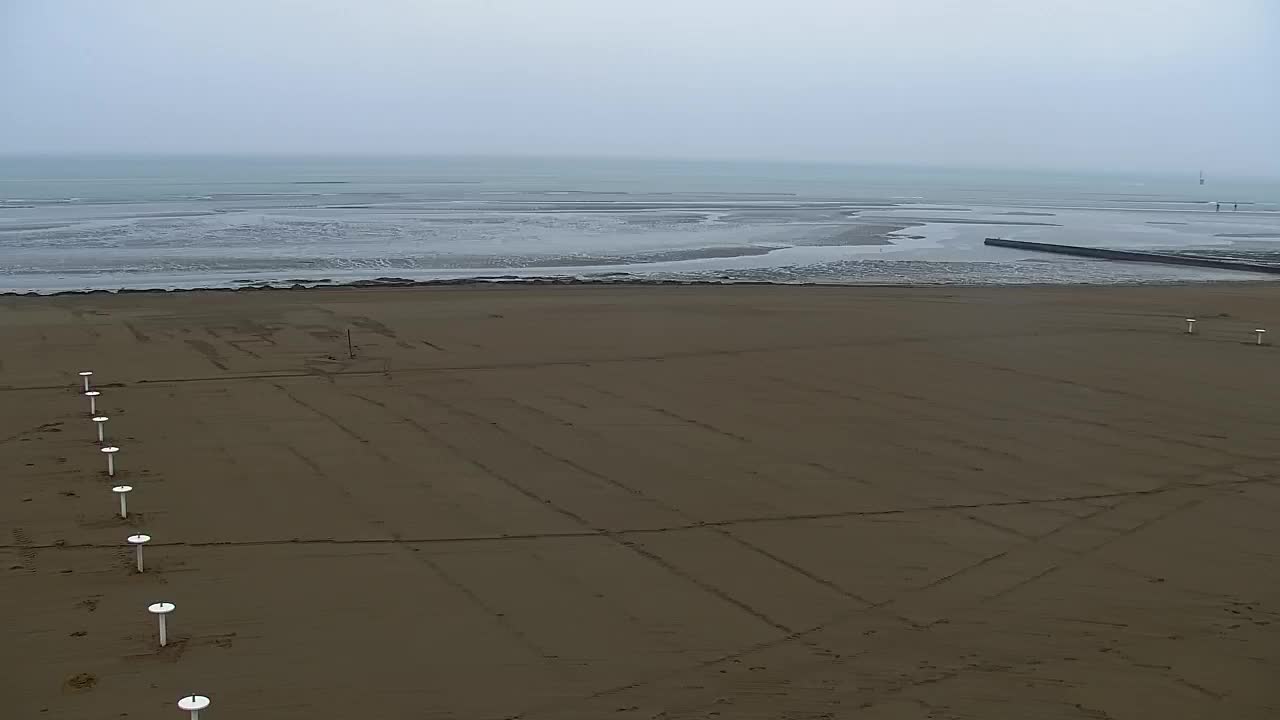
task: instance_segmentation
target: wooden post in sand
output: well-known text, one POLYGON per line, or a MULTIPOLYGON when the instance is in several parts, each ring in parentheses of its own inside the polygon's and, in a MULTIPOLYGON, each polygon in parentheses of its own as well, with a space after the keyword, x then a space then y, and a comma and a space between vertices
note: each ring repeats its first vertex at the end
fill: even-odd
POLYGON ((128 493, 132 491, 132 486, 126 485, 112 486, 112 492, 117 494, 119 498, 119 514, 122 519, 127 518, 127 502, 126 497, 128 493))
POLYGON ((109 477, 115 477, 114 456, 115 453, 119 452, 119 447, 108 446, 100 449, 101 452, 107 455, 107 468, 109 477))
POLYGON ((148 607, 148 611, 158 617, 159 640, 159 645, 163 647, 167 646, 167 625, 166 618, 167 614, 173 612, 176 606, 172 603, 168 602, 151 603, 148 607))
POLYGON ((136 534, 128 537, 127 542, 135 547, 136 561, 137 572, 141 573, 144 572, 143 553, 143 546, 151 540, 151 536, 144 534, 136 534))
POLYGON ((347 335, 349 354, 349 359, 354 359, 354 352, 352 340, 351 330, 349 328, 347 331, 347 335))

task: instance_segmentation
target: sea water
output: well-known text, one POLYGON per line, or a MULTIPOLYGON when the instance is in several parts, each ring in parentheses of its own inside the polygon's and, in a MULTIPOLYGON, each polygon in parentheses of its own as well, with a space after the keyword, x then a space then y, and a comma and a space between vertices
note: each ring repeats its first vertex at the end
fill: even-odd
POLYGON ((11 292, 343 283, 378 278, 409 279, 569 277, 785 282, 978 284, 1159 282, 1266 278, 1247 273, 1079 259, 983 246, 985 237, 1233 256, 1269 263, 1280 257, 1280 181, 1214 179, 1200 186, 1194 170, 1182 175, 1152 176, 779 163, 548 158, 51 156, 0 158, 0 290, 11 292))

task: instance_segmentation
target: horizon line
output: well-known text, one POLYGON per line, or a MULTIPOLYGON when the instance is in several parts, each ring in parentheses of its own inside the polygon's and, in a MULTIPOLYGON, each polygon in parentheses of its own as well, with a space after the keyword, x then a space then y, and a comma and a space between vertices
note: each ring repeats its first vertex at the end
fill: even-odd
MULTIPOLYGON (((1104 168, 1095 166, 950 164, 915 161, 870 161, 736 156, 732 157, 617 154, 603 153, 517 153, 414 151, 364 151, 182 150, 56 150, 20 151, 0 150, 0 158, 189 158, 240 158, 429 159, 629 161, 635 162, 709 164, 766 164, 831 167, 937 170, 956 170, 980 172, 1019 172, 1061 174, 1091 174, 1133 176, 1198 177, 1203 170, 1199 167, 1183 171, 1166 168, 1104 168)), ((1211 185, 1214 177, 1242 180, 1280 181, 1280 175, 1268 175, 1244 171, 1215 171, 1210 169, 1205 176, 1211 185)))

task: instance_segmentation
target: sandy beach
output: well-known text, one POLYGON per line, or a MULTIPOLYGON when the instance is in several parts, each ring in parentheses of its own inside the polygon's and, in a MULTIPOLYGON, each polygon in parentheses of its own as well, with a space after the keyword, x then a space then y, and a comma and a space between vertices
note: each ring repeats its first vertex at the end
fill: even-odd
POLYGON ((12 719, 178 718, 177 698, 194 691, 212 698, 208 720, 781 718, 1087 720, 1271 719, 1280 715, 1280 485, 1280 345, 1254 345, 1255 327, 1280 343, 1280 285, 1238 283, 1140 287, 892 288, 633 286, 388 288, 0 298, 0 465, 5 471, 0 516, 0 708, 12 719), (76 371, 93 370, 119 471, 108 479, 76 371), (159 650, 149 603, 171 601, 170 646, 159 650), (147 573, 136 574, 126 535, 148 532, 147 573), (131 484, 129 519, 119 519, 111 485, 131 484))

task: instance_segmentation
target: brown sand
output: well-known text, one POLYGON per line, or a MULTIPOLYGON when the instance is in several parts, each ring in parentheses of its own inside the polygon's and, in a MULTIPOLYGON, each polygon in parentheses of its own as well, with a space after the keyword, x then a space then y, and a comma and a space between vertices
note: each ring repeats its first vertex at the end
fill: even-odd
POLYGON ((1280 285, 1204 286, 1102 289, 907 289, 595 287, 391 289, 2 299, 0 570, 0 716, 16 720, 179 717, 174 701, 193 690, 213 697, 208 719, 787 718, 1248 719, 1280 715, 1280 486, 1280 346, 1254 347, 1251 329, 1270 325, 1280 339, 1280 285), (95 369, 136 517, 119 521, 74 373, 95 369), (147 603, 172 600, 174 645, 159 653, 147 603), (133 574, 123 538, 137 529, 154 535, 147 574, 133 574), (1185 316, 1200 317, 1198 336, 1181 334, 1185 316), (359 356, 347 359, 345 331, 352 328, 359 356))

